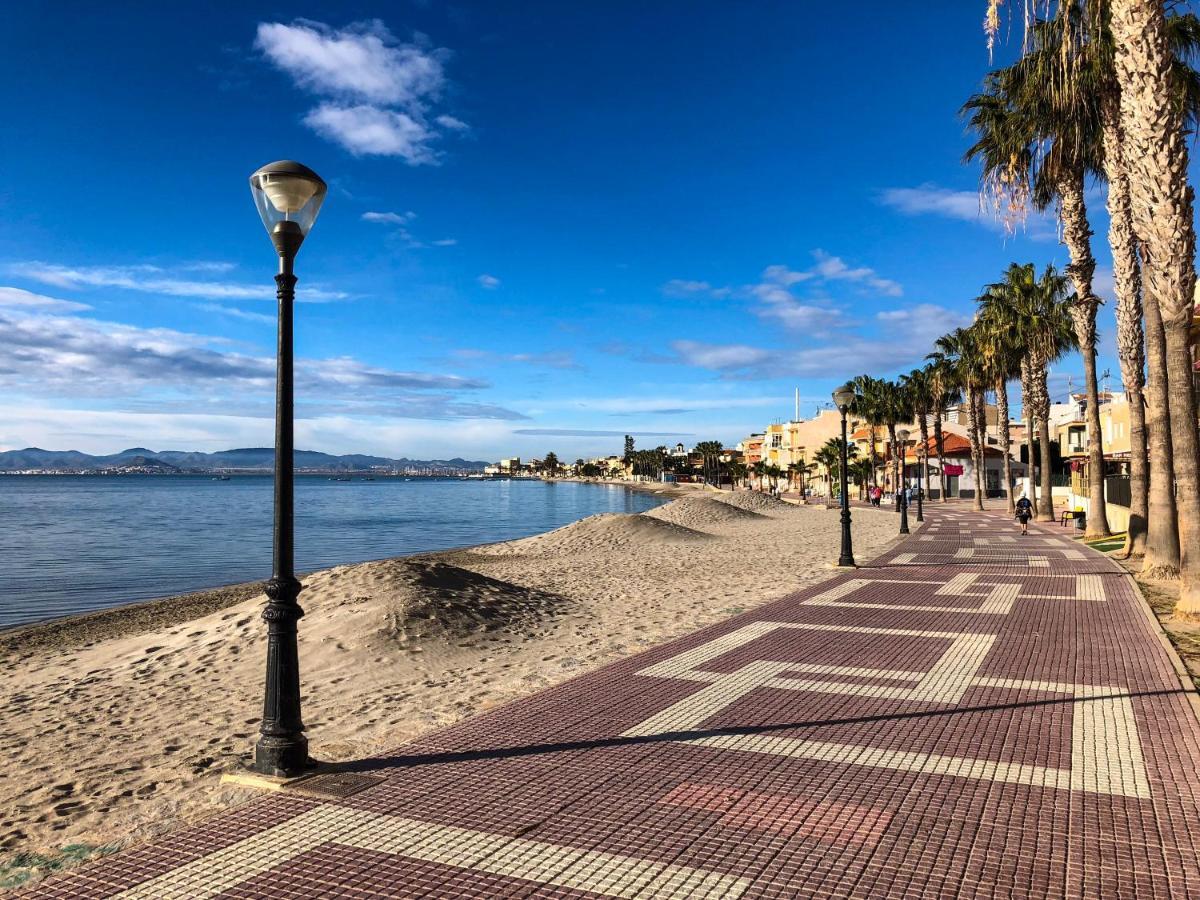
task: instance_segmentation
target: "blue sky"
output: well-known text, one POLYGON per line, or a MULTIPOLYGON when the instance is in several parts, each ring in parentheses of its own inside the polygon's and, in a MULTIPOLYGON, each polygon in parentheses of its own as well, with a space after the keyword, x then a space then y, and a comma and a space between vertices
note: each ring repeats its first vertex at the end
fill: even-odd
MULTIPOLYGON (((969 320, 975 295, 1011 261, 1067 262, 1051 221, 1039 218, 1013 237, 977 207, 977 171, 959 162, 968 141, 956 111, 989 68, 980 3, 877 4, 842 17, 835 6, 791 3, 427 3, 202 4, 184 17, 151 3, 26 5, 10 9, 0 44, 0 84, 6 131, 0 150, 0 445, 107 452, 135 445, 206 450, 271 443, 274 257, 246 187, 249 172, 275 158, 298 158, 331 184, 324 209, 298 259, 297 444, 310 449, 423 457, 617 453, 627 431, 643 445, 718 438, 728 443, 791 413, 795 388, 808 416, 835 385, 860 372, 889 376, 919 364, 935 336, 969 320)), ((1101 294, 1111 294, 1102 189, 1090 193, 1101 294)), ((1118 387, 1110 304, 1100 312, 1104 357, 1118 387)), ((1055 390, 1080 381, 1078 358, 1056 367, 1055 390)))

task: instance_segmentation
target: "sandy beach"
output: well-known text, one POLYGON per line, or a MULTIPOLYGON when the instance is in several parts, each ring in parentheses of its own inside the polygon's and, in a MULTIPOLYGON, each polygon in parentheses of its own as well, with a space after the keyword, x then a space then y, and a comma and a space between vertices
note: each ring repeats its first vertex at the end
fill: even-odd
MULTIPOLYGON (((306 576, 300 637, 305 719, 314 757, 330 762, 374 753, 828 577, 839 547, 838 511, 817 506, 795 507, 755 493, 700 494, 694 492, 641 515, 601 514, 535 537, 463 550, 337 567, 306 576)), ((70 844, 117 845, 141 840, 255 796, 247 790, 220 786, 220 775, 249 757, 257 730, 265 652, 265 629, 258 615, 264 600, 256 586, 238 586, 0 634, 0 663, 6 695, 0 719, 0 863, 20 851, 54 852, 70 844)), ((867 559, 897 537, 893 512, 855 510, 855 555, 867 559)))

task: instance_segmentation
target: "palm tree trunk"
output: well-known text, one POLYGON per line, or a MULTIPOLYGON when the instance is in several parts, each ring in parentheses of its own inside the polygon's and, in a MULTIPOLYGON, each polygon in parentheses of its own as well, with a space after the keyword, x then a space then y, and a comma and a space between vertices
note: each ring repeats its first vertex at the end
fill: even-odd
MULTIPOLYGON (((1141 275, 1133 226, 1129 184, 1124 158, 1123 134, 1120 123, 1119 91, 1111 90, 1102 98, 1101 109, 1105 175, 1108 181, 1107 204, 1110 221, 1108 237, 1113 259, 1114 290, 1117 300, 1116 312, 1118 357, 1130 414, 1130 509, 1126 541, 1123 552, 1125 558, 1143 556, 1146 550, 1149 514, 1149 462, 1147 456, 1146 412, 1144 404, 1145 370, 1145 346, 1142 322, 1141 275)), ((1169 515, 1174 519, 1173 498, 1169 515)))
POLYGON ((923 410, 919 417, 919 430, 921 442, 921 451, 919 455, 918 464, 921 468, 919 490, 924 490, 927 498, 929 486, 928 455, 928 410, 923 410))
POLYGON ((1003 468, 1004 492, 1007 499, 1008 512, 1010 516, 1015 515, 1015 499, 1013 495, 1013 485, 1011 459, 1009 449, 1011 436, 1009 426, 1009 407, 1006 377, 996 378, 995 390, 998 413, 1003 468))
POLYGON ((970 447, 970 456, 972 463, 974 486, 974 508, 979 511, 983 510, 981 473, 978 462, 979 454, 979 439, 978 418, 979 414, 976 388, 972 385, 968 385, 966 399, 968 419, 968 435, 970 447))
MULTIPOLYGON (((1142 242, 1143 284, 1147 304, 1156 302, 1162 319, 1166 349, 1167 396, 1176 487, 1177 522, 1179 527, 1181 591, 1175 612, 1188 617, 1200 614, 1200 446, 1197 440, 1195 399, 1192 386, 1192 358, 1188 337, 1194 299, 1195 276, 1194 259, 1195 242, 1191 193, 1187 186, 1188 153, 1182 106, 1174 101, 1171 68, 1175 58, 1167 38, 1164 4, 1159 0, 1111 0, 1111 18, 1121 99, 1121 124, 1124 130, 1134 225, 1142 242)), ((1162 416, 1152 409, 1152 423, 1164 421, 1162 416)))
POLYGON ((1038 517, 1038 494, 1035 483, 1034 434, 1034 402, 1032 398, 1031 377, 1030 364, 1024 357, 1021 361, 1021 370, 1020 374, 1021 382, 1023 415, 1025 423, 1026 464, 1027 468, 1028 498, 1032 505, 1032 513, 1035 519, 1038 517))
POLYGON ((1168 394, 1165 334, 1157 299, 1149 294, 1143 294, 1146 340, 1147 376, 1145 391, 1147 402, 1147 442, 1149 477, 1148 500, 1148 523, 1142 574, 1146 577, 1167 580, 1179 577, 1180 547, 1175 492, 1174 458, 1171 434, 1171 423, 1168 394))
POLYGON ((940 414, 935 416, 934 423, 934 429, 935 451, 937 455, 939 470, 939 502, 945 503, 948 499, 947 495, 948 485, 944 459, 944 438, 940 414))
POLYGON ((1071 257, 1071 262, 1066 268, 1076 288, 1076 299, 1071 309, 1076 336, 1085 371, 1086 399, 1085 419, 1088 439, 1088 490, 1089 498, 1085 537, 1097 538, 1109 535, 1105 497, 1105 473, 1096 366, 1096 314, 1099 301, 1093 290, 1095 262, 1090 245, 1091 229, 1088 221, 1084 196, 1084 174, 1081 166, 1059 181, 1063 238, 1071 257))
POLYGON ((977 446, 978 450, 978 466, 981 503, 986 499, 986 458, 987 436, 987 409, 985 389, 981 387, 976 398, 977 408, 976 425, 978 432, 977 446))
POLYGON ((878 484, 876 469, 877 449, 875 425, 869 422, 868 426, 870 430, 870 439, 869 446, 871 458, 871 483, 873 487, 878 484))
POLYGON ((892 467, 891 487, 893 492, 894 506, 897 511, 899 510, 900 502, 897 479, 897 443, 895 423, 889 422, 887 426, 888 430, 890 452, 892 459, 892 467))
POLYGON ((1040 455, 1040 487, 1042 499, 1037 516, 1038 521, 1052 522, 1054 518, 1053 499, 1051 477, 1051 461, 1049 419, 1049 400, 1046 363, 1039 358, 1031 363, 1031 385, 1033 401, 1034 415, 1037 424, 1040 455))

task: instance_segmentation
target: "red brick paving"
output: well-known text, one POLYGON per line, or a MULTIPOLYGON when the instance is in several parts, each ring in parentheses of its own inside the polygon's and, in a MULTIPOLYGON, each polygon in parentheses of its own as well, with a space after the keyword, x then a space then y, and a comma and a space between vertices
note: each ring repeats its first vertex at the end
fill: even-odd
POLYGON ((806 897, 1200 897, 1200 724, 1127 575, 1056 527, 1037 527, 1025 539, 1005 517, 929 504, 926 527, 860 569, 414 742, 361 767, 388 779, 348 798, 326 800, 277 795, 35 886, 24 896, 44 898, 183 898, 806 897))

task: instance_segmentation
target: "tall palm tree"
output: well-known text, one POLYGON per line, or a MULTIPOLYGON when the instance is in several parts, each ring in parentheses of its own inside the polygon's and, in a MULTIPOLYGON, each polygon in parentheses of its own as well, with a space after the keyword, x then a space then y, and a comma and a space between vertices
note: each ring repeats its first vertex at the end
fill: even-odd
POLYGON ((877 484, 876 466, 878 461, 876 429, 885 424, 884 415, 883 381, 864 374, 853 379, 852 384, 855 391, 854 411, 867 425, 870 431, 869 440, 869 456, 872 468, 871 480, 872 486, 877 484))
POLYGON ((763 485, 763 478, 765 477, 768 464, 765 460, 760 459, 753 464, 750 468, 751 473, 758 479, 758 488, 761 492, 763 485))
POLYGON ((966 161, 980 160, 983 167, 981 185, 1012 215, 1022 215, 1027 203, 1041 210, 1057 201, 1063 237, 1072 259, 1067 268, 1076 290, 1072 312, 1078 347, 1084 364, 1089 464, 1089 506, 1087 536, 1098 537, 1109 535, 1104 492, 1104 462, 1099 413, 1099 396, 1096 363, 1096 313, 1099 302, 1092 287, 1095 265, 1090 243, 1091 233, 1084 196, 1086 179, 1101 169, 1099 93, 1086 88, 1094 82, 1094 68, 1073 62, 1064 66, 1060 57, 1071 52, 1072 42, 1063 40, 1063 30, 1079 25, 1070 11, 1078 4, 1060 3, 1060 16, 1036 23, 1030 31, 1027 53, 1013 65, 988 74, 983 93, 973 96, 962 108, 979 139, 966 153, 966 161), (1064 84, 1065 79, 1078 79, 1080 84, 1064 84))
POLYGON ((1143 297, 1147 309, 1155 304, 1163 321, 1166 353, 1167 388, 1179 526, 1181 590, 1176 612, 1188 616, 1200 615, 1200 443, 1197 438, 1196 406, 1192 382, 1192 360, 1189 339, 1195 288, 1193 193, 1187 178, 1189 158, 1182 107, 1173 100, 1170 74, 1173 57, 1162 0, 1111 0, 1111 21, 1116 52, 1117 79, 1121 94, 1120 110, 1135 232, 1141 240, 1143 297))
POLYGON ((900 384, 883 379, 878 386, 878 406, 881 417, 888 430, 889 451, 892 463, 891 485, 895 496, 895 502, 898 508, 900 503, 901 469, 904 452, 897 439, 897 426, 908 421, 912 416, 912 407, 906 391, 900 384))
POLYGON ((948 485, 945 472, 944 449, 944 438, 942 426, 942 417, 946 409, 960 399, 960 389, 955 378, 952 365, 933 357, 927 357, 928 361, 925 368, 929 375, 934 417, 934 447, 938 459, 939 477, 939 497, 941 502, 946 502, 948 485))
POLYGON ((974 479, 974 506, 978 511, 983 509, 984 480, 983 469, 985 456, 984 447, 986 421, 981 421, 981 400, 986 390, 986 374, 978 344, 978 332, 970 328, 959 328, 935 341, 935 351, 930 357, 953 373, 953 377, 962 390, 965 397, 968 434, 974 479))
POLYGON ((1050 462, 1048 366, 1075 347, 1076 334, 1070 308, 1074 301, 1067 277, 1048 265, 1039 278, 1034 279, 1032 263, 1009 272, 1021 289, 1005 297, 1005 302, 993 304, 990 314, 996 317, 997 327, 1005 328, 1020 336, 1024 358, 1022 401, 1037 430, 1041 461, 1041 501, 1036 514, 1040 521, 1053 521, 1050 462))
POLYGON ((866 459, 856 459, 848 463, 848 476, 853 482, 858 489, 858 499, 864 499, 865 491, 871 477, 872 470, 872 466, 870 461, 866 459))
POLYGON ((934 405, 934 398, 931 374, 928 368, 913 370, 907 374, 901 376, 901 383, 908 397, 919 428, 921 453, 919 463, 922 468, 921 474, 921 482, 928 491, 928 473, 929 416, 934 405))
MULTIPOLYGON (((1110 172, 1110 217, 1118 231, 1113 246, 1115 278, 1135 255, 1128 241, 1136 234, 1139 244, 1146 336, 1149 466, 1148 530, 1143 571, 1171 572, 1169 523, 1178 522, 1182 588, 1177 612, 1186 616, 1200 615, 1200 450, 1195 427, 1195 406, 1187 341, 1195 285, 1193 195, 1187 180, 1188 161, 1187 134, 1192 98, 1198 97, 1194 72, 1178 77, 1196 49, 1200 28, 1193 16, 1169 16, 1162 0, 1087 0, 1087 28, 1066 30, 1076 42, 1107 38, 1101 47, 1111 46, 1112 74, 1101 83, 1101 110, 1105 128, 1106 171, 1110 172), (1177 517, 1164 514, 1173 484, 1177 487, 1177 517), (1129 224, 1123 223, 1120 207, 1128 186, 1129 224)), ((999 23, 997 11, 1003 0, 989 0, 987 22, 990 47, 999 23)), ((1130 282, 1125 280, 1126 298, 1135 294, 1130 282)), ((1125 347, 1134 342, 1127 323, 1125 347)), ((1078 52, 1062 55, 1068 62, 1078 57, 1078 52)), ((1118 300, 1122 299, 1122 285, 1117 285, 1118 300)))
MULTIPOLYGON (((827 481, 829 485, 828 495, 833 496, 833 484, 840 480, 840 468, 842 447, 843 443, 840 437, 829 438, 814 454, 814 460, 825 468, 827 481)), ((853 444, 848 444, 846 450, 848 463, 857 456, 857 447, 853 444)))
POLYGON ((1016 300, 1021 291, 1029 290, 1034 280, 1033 264, 1022 266, 1014 263, 1009 266, 1002 281, 989 285, 979 299, 981 310, 975 324, 980 332, 980 346, 986 372, 991 381, 996 399, 1003 459, 1004 487, 1010 515, 1015 513, 1015 503, 1011 465, 1009 415, 1008 382, 1021 373, 1021 365, 1024 354, 1020 333, 1009 327, 1003 307, 1016 300))

